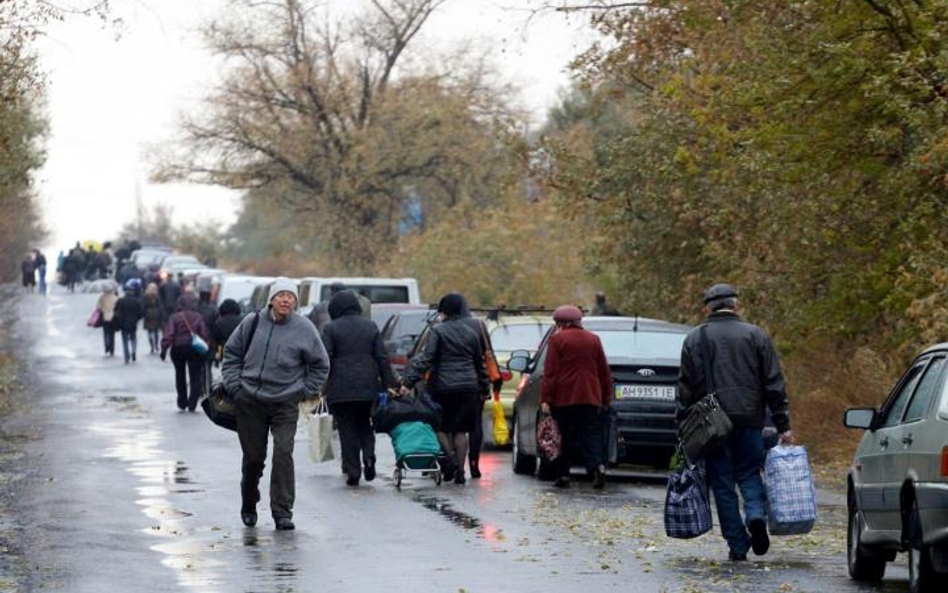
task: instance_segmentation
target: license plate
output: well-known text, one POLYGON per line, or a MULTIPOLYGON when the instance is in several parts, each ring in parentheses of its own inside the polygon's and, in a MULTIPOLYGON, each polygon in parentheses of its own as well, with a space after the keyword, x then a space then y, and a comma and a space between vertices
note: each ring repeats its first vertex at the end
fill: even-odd
POLYGON ((634 399, 649 400, 674 401, 676 389, 674 386, 660 385, 626 385, 615 385, 615 395, 616 399, 634 399))

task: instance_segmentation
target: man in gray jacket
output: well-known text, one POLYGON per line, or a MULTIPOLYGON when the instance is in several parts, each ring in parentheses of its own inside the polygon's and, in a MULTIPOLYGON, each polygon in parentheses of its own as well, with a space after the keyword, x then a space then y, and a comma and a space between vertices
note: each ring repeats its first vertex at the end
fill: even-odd
POLYGON ((704 293, 706 323, 691 331, 683 344, 677 395, 678 419, 683 420, 689 407, 709 393, 704 361, 705 351, 709 354, 709 366, 717 399, 734 426, 724 446, 704 456, 708 479, 714 493, 722 534, 730 548, 729 559, 744 562, 750 548, 758 555, 764 555, 770 547, 766 524, 766 495, 760 473, 765 457, 762 429, 765 422, 765 405, 769 410, 783 443, 793 444, 794 438, 790 429, 789 406, 778 355, 767 333, 762 329, 738 317, 738 292, 729 284, 715 284, 704 293), (744 516, 742 520, 736 486, 740 489, 744 506, 744 516))
POLYGON ((273 435, 273 447, 270 489, 270 506, 277 530, 293 530, 292 513, 295 496, 295 482, 293 453, 300 401, 315 398, 329 375, 329 360, 322 342, 313 324, 295 312, 298 297, 296 284, 286 278, 277 278, 269 290, 267 310, 245 317, 226 343, 222 366, 222 376, 226 391, 234 396, 238 434, 243 454, 241 489, 242 502, 241 517, 246 526, 251 527, 257 523, 256 504, 260 498, 258 485, 265 465, 269 432, 273 435))

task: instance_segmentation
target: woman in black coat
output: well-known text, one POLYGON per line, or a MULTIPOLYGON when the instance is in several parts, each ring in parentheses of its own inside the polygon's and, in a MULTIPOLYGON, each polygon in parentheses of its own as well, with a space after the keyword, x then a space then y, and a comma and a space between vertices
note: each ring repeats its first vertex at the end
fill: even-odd
POLYGON ((444 322, 434 327, 424 349, 411 360, 404 378, 406 388, 424 380, 434 400, 442 406, 442 424, 437 435, 448 460, 444 471, 449 478, 453 473, 455 484, 465 484, 464 463, 468 453, 468 434, 474 431, 477 423, 481 421, 479 413, 481 402, 486 398, 490 386, 485 368, 482 340, 475 325, 469 317, 465 317, 466 303, 462 295, 454 292, 444 296, 439 303, 438 310, 444 318, 444 322), (425 379, 430 370, 431 376, 425 379))
POLYGON ((331 320, 323 329, 322 337, 330 362, 330 372, 325 388, 330 411, 336 420, 340 437, 343 467, 347 475, 347 485, 358 486, 363 466, 366 482, 375 479, 375 435, 370 421, 372 404, 386 387, 395 388, 396 382, 379 331, 374 322, 361 317, 361 308, 355 293, 346 289, 332 297, 328 307, 331 320))

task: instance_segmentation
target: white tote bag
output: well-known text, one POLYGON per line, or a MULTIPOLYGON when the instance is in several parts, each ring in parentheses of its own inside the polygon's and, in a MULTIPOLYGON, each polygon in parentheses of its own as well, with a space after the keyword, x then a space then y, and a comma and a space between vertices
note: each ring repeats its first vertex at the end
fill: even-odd
POLYGON ((305 419, 309 436, 309 455, 313 462, 320 463, 332 460, 335 456, 332 444, 333 428, 333 421, 324 398, 322 397, 314 410, 307 409, 301 404, 301 413, 305 419))

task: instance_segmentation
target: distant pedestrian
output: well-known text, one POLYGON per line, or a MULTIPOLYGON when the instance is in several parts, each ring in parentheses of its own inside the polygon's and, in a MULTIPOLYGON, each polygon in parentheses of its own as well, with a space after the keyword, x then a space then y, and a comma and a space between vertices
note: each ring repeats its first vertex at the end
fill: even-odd
POLYGON ((570 483, 570 471, 572 452, 574 448, 580 452, 587 472, 592 478, 594 488, 601 489, 605 484, 605 458, 603 447, 602 423, 600 417, 601 408, 611 404, 613 388, 611 372, 599 337, 582 328, 582 310, 566 304, 554 310, 553 318, 557 330, 548 340, 540 396, 541 412, 550 413, 559 427, 561 436, 561 455, 553 462, 555 478, 554 486, 567 488, 570 483))
POLYGON ((175 280, 174 277, 169 275, 167 279, 159 286, 159 294, 164 308, 165 318, 170 318, 174 312, 179 300, 183 293, 182 288, 175 280))
POLYGON ((223 360, 223 347, 243 319, 242 311, 239 304, 234 299, 225 299, 221 304, 218 310, 218 316, 211 331, 213 340, 217 346, 215 360, 219 363, 223 360))
POLYGON ((484 362, 484 354, 478 333, 464 317, 465 299, 461 294, 449 293, 439 301, 438 310, 445 320, 432 329, 432 333, 423 350, 410 361, 404 377, 405 386, 401 391, 403 395, 412 387, 424 380, 432 397, 442 408, 442 423, 438 433, 438 438, 447 457, 445 471, 446 476, 453 477, 456 484, 466 483, 464 468, 469 446, 468 434, 474 431, 476 423, 482 421, 478 414, 479 404, 488 393, 490 388, 484 362), (431 376, 425 379, 430 370, 431 376))
POLYGON ((332 319, 324 328, 322 336, 331 368, 325 390, 329 409, 338 425, 343 464, 349 486, 357 486, 363 473, 367 482, 375 479, 375 437, 371 422, 371 408, 381 391, 398 386, 376 323, 361 317, 361 308, 354 292, 344 290, 336 294, 329 303, 329 312, 332 319))
POLYGON ((762 430, 765 419, 765 406, 769 408, 781 442, 792 443, 794 439, 790 429, 789 406, 779 359, 771 340, 764 330, 738 317, 738 291, 728 284, 715 284, 704 293, 706 322, 689 333, 683 344, 677 394, 678 419, 683 420, 689 407, 707 395, 708 391, 704 367, 704 352, 708 353, 713 382, 719 403, 734 425, 724 446, 706 455, 705 462, 709 483, 714 494, 722 536, 728 543, 730 561, 747 560, 747 551, 752 548, 756 555, 764 555, 770 547, 766 521, 766 495, 760 473, 765 457, 762 430), (735 486, 739 487, 744 506, 743 519, 735 486))
POLYGON ((22 283, 24 288, 27 293, 31 293, 34 292, 36 283, 35 274, 35 266, 34 259, 32 254, 29 254, 21 261, 22 283))
MULTIPOLYGON (((345 290, 349 290, 343 282, 333 282, 330 286, 330 294, 329 299, 324 300, 319 303, 313 308, 308 317, 316 327, 318 331, 322 332, 326 324, 332 320, 328 310, 330 300, 337 294, 345 290)), ((354 291, 353 292, 360 303, 360 315, 364 318, 371 320, 371 301, 366 297, 354 291)))
POLYGON ((115 309, 116 325, 121 332, 124 358, 125 364, 136 361, 137 351, 137 332, 138 324, 145 314, 143 302, 140 295, 140 282, 136 279, 126 282, 124 295, 116 301, 115 309))
POLYGON ((181 296, 178 301, 175 311, 168 320, 162 336, 160 357, 164 362, 169 348, 175 371, 175 384, 177 396, 177 405, 180 410, 194 411, 203 392, 203 372, 204 354, 196 351, 192 346, 192 338, 195 334, 206 342, 210 339, 202 316, 196 310, 196 302, 191 296, 181 296))
POLYGON ((226 391, 235 398, 237 429, 243 455, 241 489, 241 519, 246 526, 254 526, 257 520, 256 505, 260 498, 259 483, 265 465, 269 433, 273 435, 270 492, 270 510, 278 530, 290 530, 295 528, 292 518, 295 495, 295 481, 293 453, 300 401, 316 398, 329 373, 329 361, 318 333, 312 323, 295 313, 298 300, 297 285, 287 278, 276 278, 269 291, 267 308, 244 319, 227 341, 221 370, 226 391))
POLYGON ((47 291, 46 277, 47 271, 47 260, 44 254, 38 249, 34 249, 34 264, 38 279, 38 286, 40 294, 46 295, 47 291))
POLYGON ((160 344, 160 332, 165 320, 164 310, 158 292, 158 285, 152 282, 147 285, 143 301, 144 315, 144 320, 143 325, 148 334, 150 353, 154 354, 159 352, 160 344))
POLYGON ((118 300, 117 289, 114 285, 107 285, 98 299, 96 307, 99 311, 101 316, 101 325, 103 332, 104 347, 106 356, 114 356, 115 346, 115 333, 116 329, 115 316, 115 307, 118 300))
POLYGON ((211 303, 211 297, 210 284, 199 287, 197 309, 204 319, 205 325, 208 329, 210 338, 208 341, 208 351, 205 358, 204 373, 204 386, 205 393, 209 393, 212 385, 212 367, 214 362, 217 349, 217 344, 214 338, 214 327, 219 314, 218 308, 211 303))
POLYGON ((595 295, 596 303, 591 312, 591 316, 619 316, 620 314, 617 309, 608 304, 606 294, 603 292, 599 292, 595 295))

